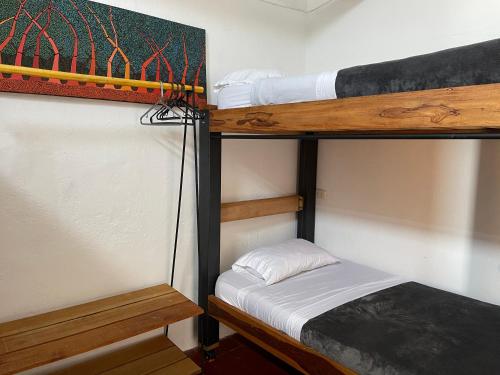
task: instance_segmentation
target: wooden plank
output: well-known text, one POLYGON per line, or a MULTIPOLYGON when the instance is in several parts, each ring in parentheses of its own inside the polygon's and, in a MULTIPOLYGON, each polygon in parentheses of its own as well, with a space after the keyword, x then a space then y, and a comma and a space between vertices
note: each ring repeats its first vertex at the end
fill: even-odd
POLYGON ((197 109, 204 110, 210 110, 208 111, 216 110, 218 109, 217 105, 208 104, 208 103, 206 104, 200 104, 199 108, 197 109))
POLYGON ((138 302, 128 305, 117 307, 113 309, 55 324, 45 327, 11 336, 0 338, 0 355, 38 345, 101 327, 119 321, 133 318, 142 314, 189 301, 188 299, 179 293, 171 293, 166 295, 138 302))
POLYGON ((91 359, 84 362, 64 369, 53 374, 55 375, 96 375, 148 356, 157 353, 174 346, 172 342, 162 335, 126 347, 91 359))
POLYGON ((10 374, 29 369, 89 351, 107 345, 159 328, 202 313, 199 307, 189 301, 180 304, 144 314, 131 319, 120 321, 109 325, 104 328, 98 328, 77 335, 65 337, 59 340, 42 344, 37 346, 13 352, 0 356, 0 374, 10 374))
POLYGON ((102 300, 10 323, 4 323, 4 336, 0 338, 0 374, 10 374, 29 369, 82 353, 159 328, 184 319, 200 315, 203 310, 171 287, 164 285, 102 300), (21 325, 24 321, 29 328, 36 327, 29 331, 21 325))
POLYGON ((186 359, 186 355, 178 348, 172 345, 172 347, 139 359, 103 373, 103 375, 116 375, 125 374, 144 375, 169 366, 181 360, 186 359))
POLYGON ((165 336, 158 336, 147 340, 89 360, 81 364, 75 365, 55 373, 55 375, 98 375, 102 374, 111 375, 132 374, 136 375, 143 374, 157 374, 184 375, 199 374, 202 370, 193 362, 165 336))
POLYGON ((275 198, 245 201, 232 203, 225 203, 221 205, 221 222, 228 222, 253 218, 301 211, 303 206, 301 196, 292 196, 275 198))
POLYGON ((180 361, 170 366, 160 369, 149 374, 150 375, 194 375, 201 374, 201 370, 193 361, 188 358, 180 361))
POLYGON ((355 373, 340 364, 304 345, 276 329, 242 311, 226 303, 214 296, 209 296, 209 314, 214 318, 218 320, 290 365, 296 369, 306 374, 313 374, 318 375, 327 374, 332 375, 337 374, 354 375, 355 373))
POLYGON ((210 132, 245 133, 331 132, 388 132, 411 131, 437 132, 448 131, 485 131, 493 129, 500 129, 500 84, 481 85, 361 97, 301 103, 211 111, 210 132))
POLYGON ((9 336, 20 333, 51 325, 100 312, 122 306, 175 292, 176 290, 165 284, 102 299, 87 303, 38 315, 0 324, 0 337, 9 336))

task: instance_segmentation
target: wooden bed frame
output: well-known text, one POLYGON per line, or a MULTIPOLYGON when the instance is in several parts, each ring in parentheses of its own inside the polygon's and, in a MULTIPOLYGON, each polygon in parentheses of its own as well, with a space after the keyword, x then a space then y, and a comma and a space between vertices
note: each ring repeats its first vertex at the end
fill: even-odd
POLYGON ((303 103, 207 111, 200 130, 200 204, 199 303, 208 313, 199 318, 199 341, 209 358, 213 357, 219 340, 218 322, 222 322, 299 370, 307 374, 354 374, 351 370, 305 346, 277 330, 213 296, 216 282, 220 272, 220 222, 238 220, 287 212, 297 212, 297 237, 314 242, 315 224, 317 157, 319 139, 500 139, 500 84, 482 85, 303 103), (222 139, 298 139, 299 145, 297 195, 291 197, 232 203, 221 205, 221 143, 222 139))
POLYGON ((327 357, 305 346, 298 341, 242 311, 226 303, 214 296, 209 296, 209 311, 211 316, 237 332, 282 360, 301 372, 308 374, 327 374, 331 375, 342 374, 354 375, 354 372, 333 361, 327 357))
POLYGON ((500 119, 500 83, 483 85, 379 95, 332 100, 212 111, 210 121, 210 131, 217 133, 257 133, 280 134, 294 132, 345 132, 421 132, 432 133, 449 131, 454 132, 486 132, 492 129, 499 129, 500 119))

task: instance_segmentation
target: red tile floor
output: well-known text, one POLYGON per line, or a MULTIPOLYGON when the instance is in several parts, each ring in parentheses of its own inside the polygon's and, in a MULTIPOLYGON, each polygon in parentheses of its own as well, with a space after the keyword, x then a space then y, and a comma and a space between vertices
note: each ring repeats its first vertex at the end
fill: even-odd
MULTIPOLYGON (((288 375, 286 374, 297 375, 300 373, 270 354, 261 349, 241 336, 234 335, 222 340, 217 351, 216 359, 205 364, 205 375, 266 375, 288 375)), ((187 354, 201 367, 201 354, 197 351, 192 351, 187 354)))

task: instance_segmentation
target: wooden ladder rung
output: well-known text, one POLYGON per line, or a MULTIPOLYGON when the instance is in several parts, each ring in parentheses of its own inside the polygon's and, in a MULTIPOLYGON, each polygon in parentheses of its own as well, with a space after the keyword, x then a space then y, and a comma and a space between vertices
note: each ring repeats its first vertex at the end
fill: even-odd
POLYGON ((167 284, 144 289, 64 309, 6 323, 0 324, 0 374, 10 374, 29 369, 60 360, 144 333, 202 313, 202 309, 167 284))

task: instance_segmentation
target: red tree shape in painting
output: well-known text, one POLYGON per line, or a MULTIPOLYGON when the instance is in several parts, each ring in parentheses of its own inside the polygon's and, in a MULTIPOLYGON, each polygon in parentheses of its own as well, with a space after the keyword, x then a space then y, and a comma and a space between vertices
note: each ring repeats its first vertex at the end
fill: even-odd
MULTIPOLYGON (((27 1, 28 0, 23 0, 20 4, 20 5, 15 15, 16 16, 10 17, 8 18, 2 21, 1 21, 0 25, 10 21, 12 20, 13 21, 9 33, 2 43, 0 45, 0 63, 2 63, 2 53, 5 48, 10 42, 13 38, 15 34, 18 21, 22 13, 24 8, 27 1)), ((0 78, 4 75, 0 74, 0 78)))
MULTIPOLYGON (((124 51, 120 48, 117 34, 113 19, 112 10, 109 6, 109 20, 113 30, 114 38, 111 38, 106 28, 100 19, 91 7, 87 3, 87 7, 94 17, 98 23, 102 30, 103 34, 106 39, 114 49, 111 55, 108 60, 107 69, 107 77, 113 77, 113 62, 116 55, 118 53, 120 54, 125 64, 125 78, 130 80, 130 62, 124 51)), ((124 87, 123 89, 127 90, 131 90, 131 87, 124 87)), ((107 85, 108 88, 114 88, 114 85, 107 85)))
MULTIPOLYGON (((185 66, 181 82, 182 84, 186 84, 187 75, 189 67, 189 59, 187 51, 186 42, 186 37, 184 33, 183 38, 184 58, 185 66)), ((200 78, 202 69, 204 65, 205 61, 206 53, 205 49, 201 52, 201 56, 200 63, 196 72, 194 81, 192 82, 193 86, 197 86, 199 85, 200 78)), ((195 94, 197 99, 199 97, 198 94, 195 94)), ((193 88, 194 91, 194 87, 193 88)))
MULTIPOLYGON (((169 82, 173 81, 173 71, 169 63, 167 58, 163 54, 166 49, 170 44, 173 38, 174 37, 170 34, 168 39, 164 46, 161 49, 153 38, 149 38, 141 33, 147 43, 151 49, 153 53, 143 64, 141 68, 141 80, 145 80, 147 79, 146 75, 147 69, 152 62, 156 59, 156 70, 155 81, 161 81, 161 62, 163 61, 168 72, 169 82)), ((147 89, 140 89, 140 92, 145 92, 147 89)))
MULTIPOLYGON (((200 62, 199 66, 196 73, 194 82, 194 86, 199 86, 200 78, 202 69, 205 63, 206 53, 206 52, 205 48, 204 48, 201 55, 200 62)), ((196 95, 197 99, 199 97, 197 93, 196 95)))
MULTIPOLYGON (((173 70, 168 60, 164 55, 162 51, 160 51, 160 56, 165 65, 166 68, 168 72, 168 82, 173 82, 174 78, 173 74, 173 70)), ((157 49, 159 49, 159 48, 154 39, 152 39, 152 43, 154 44, 157 49)), ((170 41, 172 39, 172 35, 170 35, 169 37, 170 41)))
MULTIPOLYGON (((58 7, 54 7, 54 8, 57 12, 63 21, 68 27, 70 29, 73 36, 73 51, 71 61, 70 73, 77 73, 77 62, 78 56, 79 42, 78 35, 76 30, 72 24, 68 19, 58 7)), ((72 85, 77 85, 79 84, 75 81, 70 81, 69 84, 72 85)))
POLYGON ((186 40, 186 36, 187 35, 183 34, 183 47, 184 61, 185 65, 181 81, 181 83, 185 85, 186 83, 187 75, 189 67, 189 59, 187 51, 186 40))
POLYGON ((156 70, 156 80, 160 82, 161 76, 161 63, 160 56, 163 52, 169 45, 171 41, 172 37, 170 36, 164 46, 160 49, 152 37, 150 41, 150 38, 145 38, 146 41, 154 53, 142 64, 141 73, 141 80, 146 80, 146 73, 147 69, 152 62, 156 59, 157 63, 156 70))
MULTIPOLYGON (((42 30, 40 30, 37 36, 34 56, 33 63, 33 68, 39 68, 40 66, 41 39, 43 35, 43 31, 46 31, 50 25, 52 13, 52 9, 50 6, 43 11, 47 13, 47 20, 45 25, 42 30)), ((25 30, 23 34, 22 47, 20 44, 20 49, 18 49, 18 53, 16 56, 16 65, 20 65, 22 61, 23 51, 24 45, 26 41, 26 37, 34 24, 32 21, 29 28, 25 30)), ((37 21, 43 13, 39 13, 35 18, 37 21)), ((30 78, 33 79, 39 79, 41 78, 35 77, 30 78)))
POLYGON ((91 49, 91 55, 89 73, 91 75, 95 75, 96 73, 96 54, 94 37, 88 21, 84 14, 83 14, 74 1, 75 0, 69 0, 71 3, 73 7, 77 12, 84 23, 87 30, 88 35, 91 49))
MULTIPOLYGON (((18 48, 15 61, 15 66, 21 66, 23 57, 26 40, 33 26, 35 26, 40 30, 40 34, 47 40, 51 47, 54 55, 53 59, 52 70, 57 71, 59 70, 59 62, 60 56, 59 51, 57 45, 53 39, 48 33, 47 29, 50 24, 52 11, 52 1, 47 8, 43 10, 38 14, 34 17, 25 9, 22 10, 31 21, 24 31, 21 38, 18 48), (47 11, 47 24, 44 28, 38 23, 38 19, 47 11)), ((49 82, 60 83, 60 81, 56 79, 49 79, 49 82)), ((39 39, 37 41, 39 44, 39 39)))

